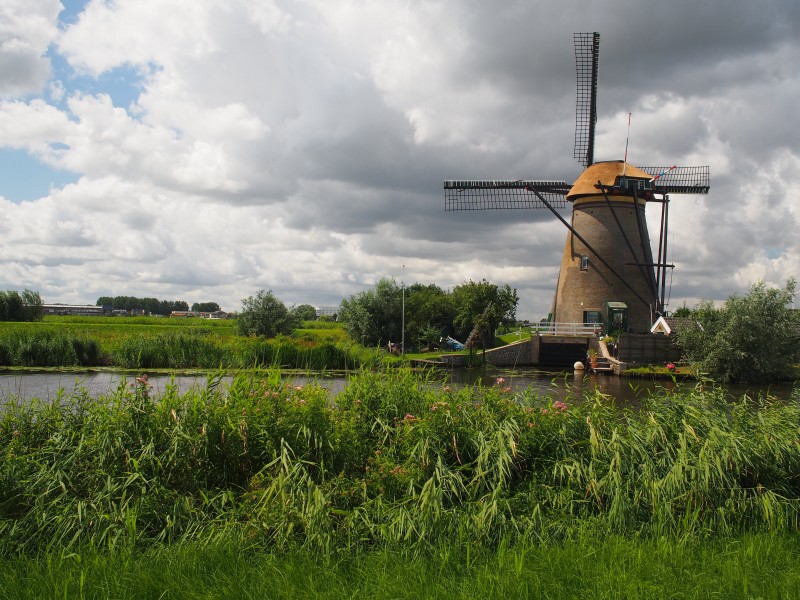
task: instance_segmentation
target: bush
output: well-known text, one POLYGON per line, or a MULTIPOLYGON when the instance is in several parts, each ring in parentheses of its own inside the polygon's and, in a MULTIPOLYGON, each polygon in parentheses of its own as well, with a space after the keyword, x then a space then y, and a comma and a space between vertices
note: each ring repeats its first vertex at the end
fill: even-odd
POLYGON ((270 291, 260 290, 255 297, 248 297, 242 301, 242 309, 238 315, 236 323, 239 334, 247 336, 257 336, 271 338, 281 334, 289 335, 299 322, 295 315, 270 291))
POLYGON ((697 372, 705 372, 718 381, 766 382, 788 377, 794 364, 800 359, 800 315, 790 307, 797 283, 790 279, 783 289, 768 289, 763 282, 755 284, 744 297, 732 296, 718 310, 711 301, 703 301, 692 311, 688 325, 677 329, 677 339, 686 359, 693 363, 697 372))

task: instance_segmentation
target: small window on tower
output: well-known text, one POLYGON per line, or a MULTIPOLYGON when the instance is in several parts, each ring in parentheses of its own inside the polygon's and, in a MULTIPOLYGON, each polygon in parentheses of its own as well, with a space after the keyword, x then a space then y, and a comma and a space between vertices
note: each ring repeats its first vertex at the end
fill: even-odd
POLYGON ((581 255, 580 260, 580 271, 584 271, 588 270, 589 262, 589 256, 587 255, 581 255))

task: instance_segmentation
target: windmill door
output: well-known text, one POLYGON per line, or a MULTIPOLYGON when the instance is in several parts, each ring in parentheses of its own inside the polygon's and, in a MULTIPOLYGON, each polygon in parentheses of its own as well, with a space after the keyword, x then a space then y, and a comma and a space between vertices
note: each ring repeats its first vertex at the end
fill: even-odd
POLYGON ((611 335, 615 333, 623 333, 628 331, 628 306, 623 302, 606 302, 607 326, 607 333, 611 335))

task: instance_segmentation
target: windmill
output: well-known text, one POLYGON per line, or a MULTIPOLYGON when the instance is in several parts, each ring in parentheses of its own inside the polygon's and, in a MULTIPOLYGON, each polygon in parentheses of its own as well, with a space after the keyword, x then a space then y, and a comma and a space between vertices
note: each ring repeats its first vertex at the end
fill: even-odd
POLYGON ((552 323, 602 323, 607 330, 648 331, 656 316, 665 314, 666 270, 674 266, 667 263, 667 245, 669 194, 707 194, 709 189, 709 166, 679 167, 635 167, 624 160, 595 162, 594 157, 599 55, 599 33, 574 33, 577 80, 576 120, 574 155, 585 169, 571 186, 564 181, 546 180, 449 180, 444 182, 445 210, 548 209, 564 224, 568 231, 550 317, 552 323), (646 203, 659 203, 661 207, 659 234, 655 261, 645 217, 646 203), (572 204, 571 220, 567 221, 558 210, 566 208, 568 202, 572 204))

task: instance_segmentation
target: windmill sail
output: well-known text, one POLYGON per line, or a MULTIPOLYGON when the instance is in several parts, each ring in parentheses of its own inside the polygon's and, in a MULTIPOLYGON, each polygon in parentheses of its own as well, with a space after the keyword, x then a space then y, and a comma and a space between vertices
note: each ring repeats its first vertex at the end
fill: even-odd
POLYGON ((547 208, 534 191, 542 196, 555 208, 564 208, 566 204, 565 197, 571 186, 563 181, 503 180, 449 180, 444 182, 445 198, 445 211, 465 211, 503 209, 532 209, 547 208))
POLYGON ((709 166, 673 167, 638 167, 643 171, 653 176, 652 184, 654 191, 658 193, 689 194, 707 194, 710 188, 709 173, 709 166))
POLYGON ((600 33, 575 33, 574 38, 577 78, 576 123, 575 131, 574 158, 578 159, 585 168, 594 163, 594 154, 595 132, 597 117, 597 98, 599 55, 599 45, 600 33))
POLYGON ((624 159, 595 162, 594 153, 597 110, 599 33, 576 33, 574 37, 577 83, 574 157, 585 167, 573 184, 554 180, 450 180, 444 182, 446 211, 475 211, 499 209, 548 209, 568 229, 550 315, 554 322, 603 324, 607 331, 649 332, 654 314, 663 314, 666 309, 666 270, 673 267, 668 262, 668 213, 671 194, 707 194, 709 190, 709 166, 636 167, 627 162, 627 146, 624 159), (661 203, 661 220, 656 254, 651 244, 645 209, 650 201, 661 203), (572 218, 567 218, 559 211, 570 202, 572 218))

